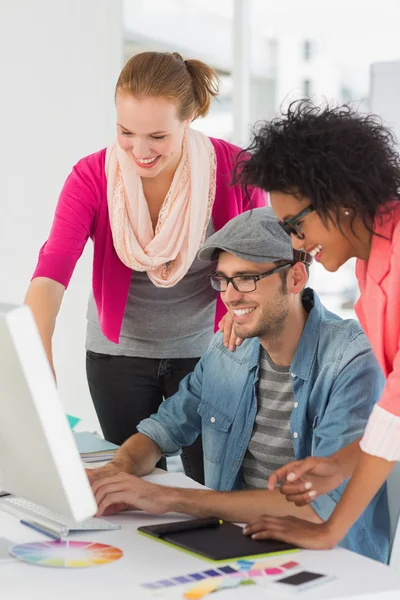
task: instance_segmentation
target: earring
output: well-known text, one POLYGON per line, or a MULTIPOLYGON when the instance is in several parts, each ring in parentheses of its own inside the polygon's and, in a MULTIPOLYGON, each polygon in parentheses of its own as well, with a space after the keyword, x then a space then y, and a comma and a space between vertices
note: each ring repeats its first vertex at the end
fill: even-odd
POLYGON ((344 213, 347 217, 348 216, 350 215, 350 211, 349 210, 345 210, 344 213))

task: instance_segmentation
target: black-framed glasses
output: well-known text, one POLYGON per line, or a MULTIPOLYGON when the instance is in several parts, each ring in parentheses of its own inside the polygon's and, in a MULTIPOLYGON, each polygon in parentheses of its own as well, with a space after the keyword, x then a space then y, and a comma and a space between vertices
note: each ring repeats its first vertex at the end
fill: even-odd
POLYGON ((300 220, 310 213, 316 209, 311 204, 293 217, 284 220, 279 222, 279 224, 283 229, 289 236, 294 235, 299 239, 302 240, 304 239, 304 235, 301 230, 299 223, 300 220))
POLYGON ((227 277, 220 274, 218 272, 214 272, 209 275, 211 285, 217 292, 225 292, 227 289, 230 282, 235 290, 244 293, 256 291, 258 281, 282 270, 294 264, 291 260, 265 272, 257 275, 240 275, 232 277, 227 277))

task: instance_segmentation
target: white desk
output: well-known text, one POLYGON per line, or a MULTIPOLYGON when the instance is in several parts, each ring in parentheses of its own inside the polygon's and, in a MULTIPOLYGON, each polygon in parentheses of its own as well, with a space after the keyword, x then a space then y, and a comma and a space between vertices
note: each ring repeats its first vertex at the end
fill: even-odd
MULTIPOLYGON (((96 541, 113 545, 123 550, 124 556, 118 561, 102 566, 85 569, 64 569, 34 566, 17 561, 0 563, 0 594, 6 600, 30 598, 44 600, 82 600, 86 597, 95 600, 114 600, 125 594, 132 600, 144 600, 148 598, 160 598, 177 599, 182 598, 181 587, 170 588, 157 595, 140 587, 140 583, 191 573, 212 567, 212 563, 166 546, 137 533, 137 526, 165 521, 177 520, 178 515, 159 516, 130 512, 107 518, 123 525, 121 530, 105 532, 91 532, 69 536, 73 540, 96 541)), ((302 551, 293 555, 293 560, 300 562, 302 567, 338 576, 335 581, 299 594, 308 600, 356 598, 360 600, 376 598, 388 600, 400 597, 400 574, 379 563, 341 549, 329 551, 302 551)), ((8 538, 16 543, 50 540, 41 535, 20 524, 16 518, 0 511, 0 535, 8 538)), ((256 599, 281 600, 290 595, 276 594, 258 585, 217 592, 215 600, 241 599, 246 600, 256 599)))

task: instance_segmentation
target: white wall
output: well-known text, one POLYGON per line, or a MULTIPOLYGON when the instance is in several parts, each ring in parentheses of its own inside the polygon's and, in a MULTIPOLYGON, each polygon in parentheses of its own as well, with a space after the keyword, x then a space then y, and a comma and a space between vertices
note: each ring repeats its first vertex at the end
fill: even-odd
POLYGON ((380 115, 387 125, 391 127, 395 134, 399 145, 400 145, 400 108, 399 104, 400 94, 400 61, 394 61, 392 62, 383 62, 372 64, 370 74, 370 90, 369 107, 372 112, 380 115))
MULTIPOLYGON (((1 183, 0 206, 0 301, 21 303, 36 263, 38 250, 47 237, 59 191, 72 166, 83 156, 104 147, 114 136, 113 90, 122 60, 122 20, 119 0, 15 0, 0 2, 0 179, 1 183)), ((85 376, 85 312, 91 280, 91 246, 85 252, 79 263, 61 309, 54 344, 55 363, 61 396, 67 411, 85 418, 89 427, 97 427, 97 420, 92 407, 85 376)))

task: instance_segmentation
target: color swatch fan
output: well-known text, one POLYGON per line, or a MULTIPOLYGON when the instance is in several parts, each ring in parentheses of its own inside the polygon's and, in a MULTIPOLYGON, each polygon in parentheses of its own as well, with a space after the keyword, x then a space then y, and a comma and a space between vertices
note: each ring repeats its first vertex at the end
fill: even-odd
POLYGON ((13 546, 9 553, 16 558, 22 561, 40 566, 71 568, 77 568, 98 566, 112 562, 122 557, 123 553, 120 549, 109 545, 97 543, 76 541, 70 541, 65 541, 28 543, 13 546))

